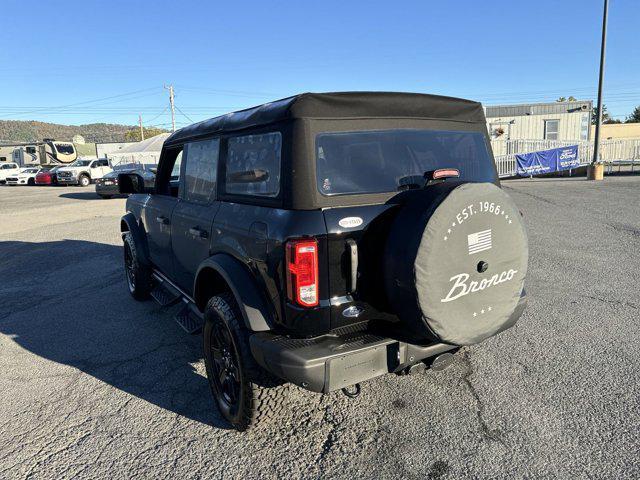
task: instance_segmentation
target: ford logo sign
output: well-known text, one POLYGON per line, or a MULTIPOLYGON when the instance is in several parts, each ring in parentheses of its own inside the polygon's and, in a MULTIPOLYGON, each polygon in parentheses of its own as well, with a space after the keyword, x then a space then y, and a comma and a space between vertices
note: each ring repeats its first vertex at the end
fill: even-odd
POLYGON ((346 217, 341 219, 338 223, 340 227, 347 228, 353 228, 362 225, 363 221, 363 219, 359 217, 346 217))

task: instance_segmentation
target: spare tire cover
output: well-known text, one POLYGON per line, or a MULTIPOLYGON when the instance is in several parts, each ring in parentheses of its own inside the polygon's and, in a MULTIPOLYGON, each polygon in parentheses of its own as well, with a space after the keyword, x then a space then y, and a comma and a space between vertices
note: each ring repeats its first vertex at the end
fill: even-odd
MULTIPOLYGON (((527 271, 528 257, 528 246, 525 228, 520 214, 512 199, 501 189, 492 183, 466 183, 453 188, 429 216, 418 242, 408 242, 417 246, 413 266, 414 282, 416 302, 410 302, 417 306, 419 311, 410 321, 414 330, 421 328, 445 342, 460 345, 467 345, 477 343, 508 327, 520 299, 527 271)), ((415 232, 420 232, 421 224, 415 232)))

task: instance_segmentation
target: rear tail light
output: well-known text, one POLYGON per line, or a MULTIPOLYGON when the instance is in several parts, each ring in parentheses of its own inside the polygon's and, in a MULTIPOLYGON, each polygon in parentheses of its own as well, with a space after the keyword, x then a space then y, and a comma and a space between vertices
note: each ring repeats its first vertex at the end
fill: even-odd
POLYGON ((290 241, 286 244, 286 262, 287 284, 287 291, 289 299, 304 307, 318 306, 318 244, 316 240, 311 240, 305 239, 290 241))

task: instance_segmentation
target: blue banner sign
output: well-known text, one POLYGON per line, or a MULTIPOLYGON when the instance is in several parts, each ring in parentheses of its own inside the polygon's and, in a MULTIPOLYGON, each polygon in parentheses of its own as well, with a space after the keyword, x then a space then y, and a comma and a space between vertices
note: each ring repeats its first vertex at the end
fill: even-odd
POLYGON ((578 145, 570 146, 523 154, 516 154, 517 170, 517 174, 521 176, 528 176, 551 173, 576 168, 581 165, 578 156, 578 145))

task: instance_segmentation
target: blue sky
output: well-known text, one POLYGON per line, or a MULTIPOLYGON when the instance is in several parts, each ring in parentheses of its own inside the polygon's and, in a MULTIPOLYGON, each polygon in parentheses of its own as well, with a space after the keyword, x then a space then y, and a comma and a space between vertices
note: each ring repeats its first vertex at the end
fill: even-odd
MULTIPOLYGON (((26 0, 1 0, 3 26, 0 30, 0 86, 0 119, 29 119, 75 124, 98 122, 136 124, 139 112, 147 125, 169 126, 168 97, 163 84, 175 85, 178 126, 304 91, 371 90, 412 91, 466 97, 489 104, 552 101, 561 95, 589 99, 595 98, 603 0, 421 1, 353 1, 291 2, 137 1, 132 0, 31 2, 26 0)), ((640 48, 638 44, 640 9, 639 0, 611 0, 604 100, 612 115, 622 118, 640 103, 640 48)))

